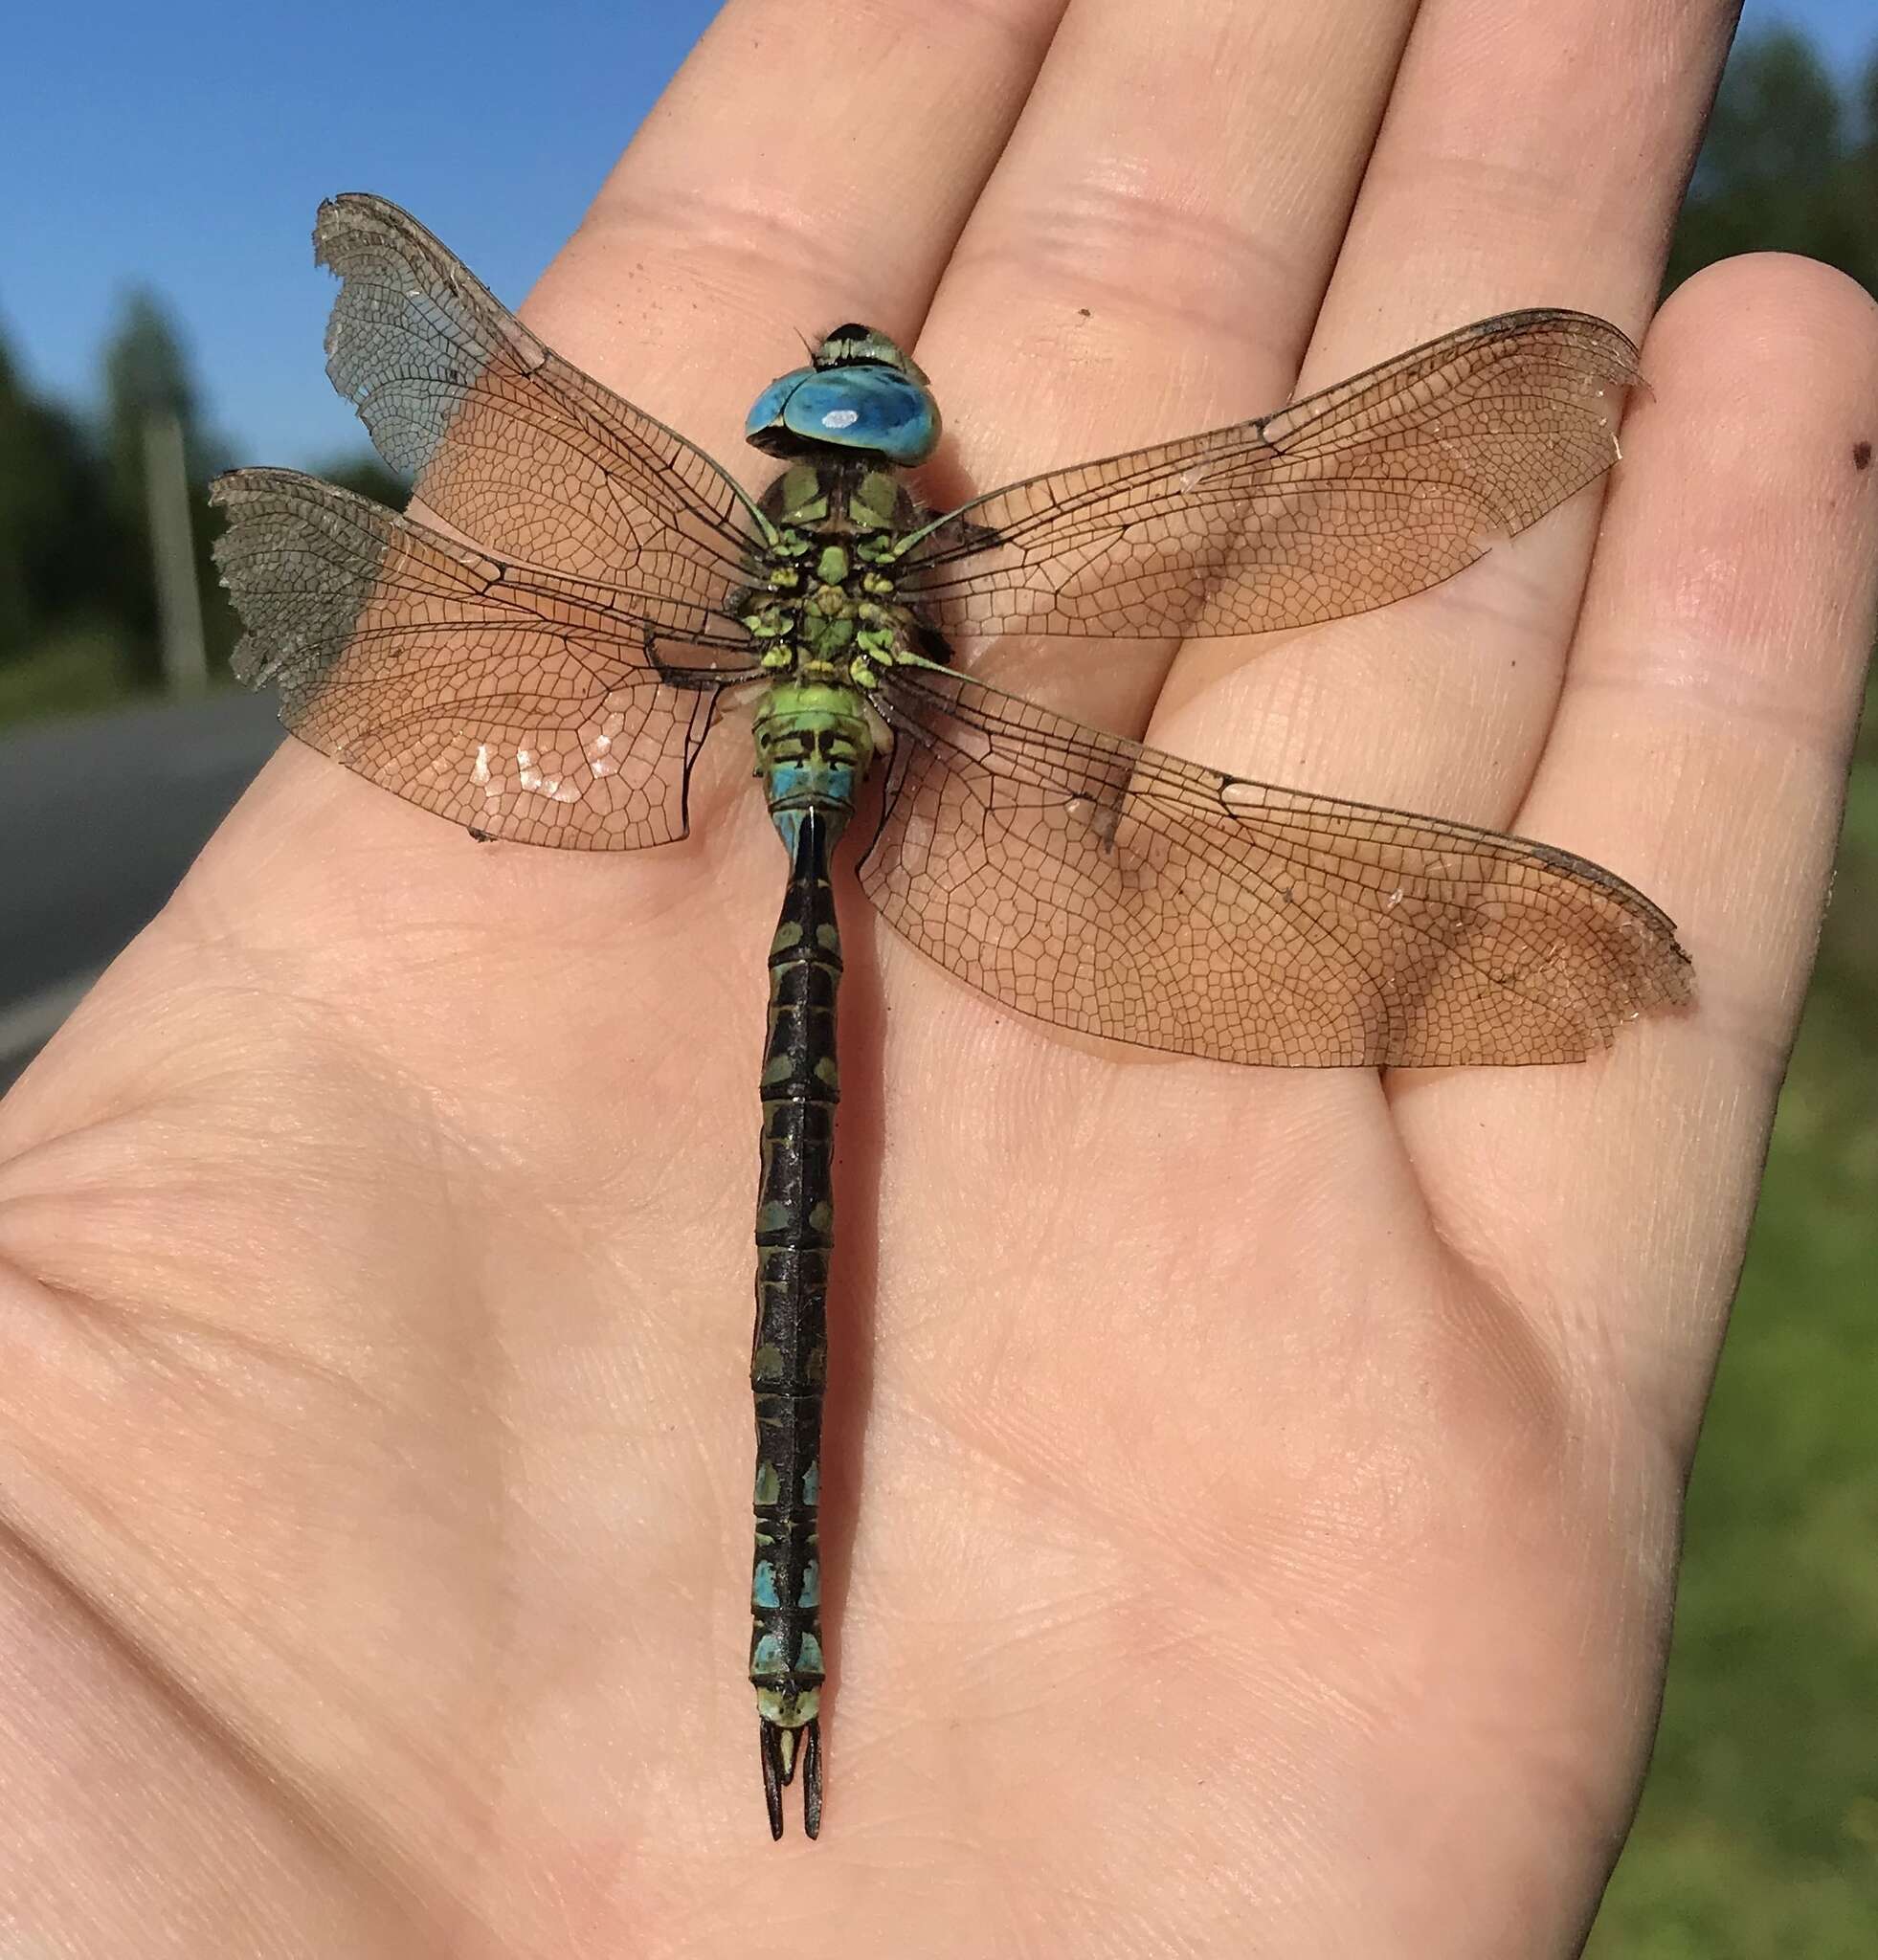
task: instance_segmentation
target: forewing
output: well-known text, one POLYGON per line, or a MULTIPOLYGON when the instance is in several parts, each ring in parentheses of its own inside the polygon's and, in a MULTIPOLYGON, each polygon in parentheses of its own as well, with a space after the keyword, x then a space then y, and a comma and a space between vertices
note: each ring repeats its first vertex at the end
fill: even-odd
POLYGON ((576 575, 611 588, 622 609, 683 632, 749 581, 752 541, 762 526, 740 488, 703 452, 552 353, 431 234, 399 208, 372 195, 348 194, 322 204, 315 228, 315 257, 342 278, 326 334, 327 371, 338 390, 354 404, 386 461, 414 479, 414 496, 444 523, 509 560, 576 575))
POLYGON ((1017 633, 1166 637, 1246 634, 1315 624, 1375 608, 1436 584, 1474 562, 1494 540, 1521 530, 1612 465, 1624 391, 1637 381, 1635 346, 1612 324, 1580 313, 1546 310, 1507 314, 1461 329, 1263 419, 1021 481, 961 507, 911 543, 900 592, 949 637, 1017 633))
POLYGON ((1688 969, 1669 919, 1612 873, 1541 844, 1464 826, 1243 781, 1090 729, 957 674, 902 667, 887 674, 876 699, 894 734, 894 761, 880 829, 860 876, 887 922, 943 967, 1011 1008, 1081 1032, 1233 1062, 1304 1066, 1549 1063, 1582 1058, 1640 1012, 1688 998, 1688 969))
POLYGON ((622 849, 671 841, 685 835, 685 782, 720 688, 754 670, 747 658, 717 648, 670 648, 670 665, 654 659, 650 623, 619 613, 605 587, 498 561, 354 495, 295 472, 257 468, 221 477, 212 493, 230 520, 214 554, 247 629, 234 663, 238 679, 278 687, 282 723, 302 740, 396 794, 489 837, 581 849, 622 849))

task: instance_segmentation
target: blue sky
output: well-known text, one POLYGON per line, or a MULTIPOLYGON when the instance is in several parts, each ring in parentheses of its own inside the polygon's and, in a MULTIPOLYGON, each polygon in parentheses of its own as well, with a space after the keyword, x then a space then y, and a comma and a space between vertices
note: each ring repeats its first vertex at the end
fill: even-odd
MULTIPOLYGON (((715 0, 565 0, 536 11, 473 0, 244 8, 41 0, 8 22, 8 80, 0 95, 0 334, 34 386, 87 404, 101 345, 124 290, 147 283, 169 304, 189 338, 208 416, 240 459, 311 463, 359 447, 361 432, 324 379, 319 345, 331 281, 312 266, 307 234, 319 198, 345 188, 377 189, 413 209, 511 301, 525 292, 715 9, 715 0)), ((1872 0, 1748 0, 1744 32, 1787 17, 1809 33, 1834 64, 1847 71, 1878 44, 1872 0)))

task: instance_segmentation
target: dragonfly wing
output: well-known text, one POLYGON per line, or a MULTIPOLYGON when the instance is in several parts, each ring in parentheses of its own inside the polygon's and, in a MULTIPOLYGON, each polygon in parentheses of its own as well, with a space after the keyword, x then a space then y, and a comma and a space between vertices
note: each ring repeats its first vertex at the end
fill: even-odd
POLYGON ((1262 419, 1031 479, 970 502, 915 535, 898 583, 901 594, 950 637, 1017 633, 1165 637, 1248 634, 1315 624, 1374 609, 1436 584, 1474 562, 1495 541, 1524 528, 1611 466, 1624 392, 1637 381, 1636 348, 1615 325, 1580 313, 1542 310, 1507 314, 1467 326, 1262 419))
POLYGON ((545 570, 509 565, 336 487, 290 471, 253 468, 218 478, 212 496, 230 520, 214 554, 247 629, 234 666, 250 684, 278 686, 282 721, 297 736, 367 778, 484 836, 581 849, 626 849, 683 836, 687 777, 721 688, 757 670, 725 649, 660 646, 654 622, 619 612, 609 588, 545 570))
POLYGON ((414 497, 446 523, 511 560, 584 577, 615 589, 622 609, 685 633, 749 581, 749 557, 763 523, 740 487, 703 452, 554 354, 414 218, 387 200, 355 192, 322 204, 314 234, 316 258, 342 278, 326 332, 327 372, 341 394, 354 404, 386 461, 414 479, 414 497))
POLYGON ((1073 1030, 1245 1064, 1311 1066, 1546 1063, 1583 1058, 1641 1011, 1689 997, 1688 966, 1667 917, 1613 874, 1545 845, 1477 829, 1244 781, 1097 731, 952 672, 900 666, 885 676, 875 699, 894 733, 894 757, 880 829, 860 874, 873 902, 896 929, 942 966, 1007 1006, 1073 1030))

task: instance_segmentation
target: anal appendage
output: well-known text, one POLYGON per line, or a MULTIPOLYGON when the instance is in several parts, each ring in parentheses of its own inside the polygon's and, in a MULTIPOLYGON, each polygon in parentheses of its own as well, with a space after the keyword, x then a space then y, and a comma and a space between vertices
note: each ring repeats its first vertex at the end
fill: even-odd
POLYGON ((822 1763, 818 1718, 813 1718, 799 1728, 790 1728, 767 1722, 760 1722, 760 1747, 766 1802, 772 1839, 780 1840, 784 1833, 783 1790, 793 1782, 799 1762, 802 1771, 804 1833, 811 1840, 818 1837, 822 1806, 822 1763))

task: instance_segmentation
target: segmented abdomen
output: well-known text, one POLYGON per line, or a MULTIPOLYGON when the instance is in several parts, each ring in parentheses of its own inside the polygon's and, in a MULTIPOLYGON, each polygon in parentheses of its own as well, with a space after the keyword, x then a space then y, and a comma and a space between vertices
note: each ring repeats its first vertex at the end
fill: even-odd
POLYGON ((751 1364, 757 1439, 754 1501, 756 1542, 752 1574, 750 1675, 765 1721, 797 1728, 816 1718, 823 1672, 816 1524, 822 1402, 826 1370, 826 1289, 833 1236, 831 1172, 836 1102, 836 998, 842 965, 827 867, 833 828, 821 811, 804 811, 792 856, 791 878, 770 960, 770 1005, 762 1089, 763 1118, 757 1231, 756 1311, 751 1364))

